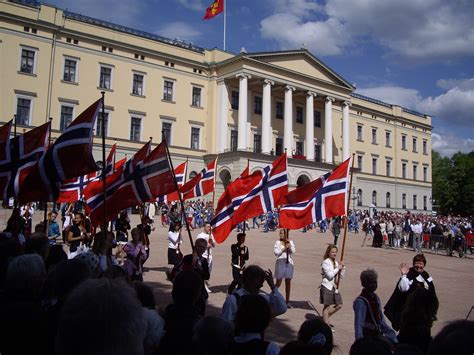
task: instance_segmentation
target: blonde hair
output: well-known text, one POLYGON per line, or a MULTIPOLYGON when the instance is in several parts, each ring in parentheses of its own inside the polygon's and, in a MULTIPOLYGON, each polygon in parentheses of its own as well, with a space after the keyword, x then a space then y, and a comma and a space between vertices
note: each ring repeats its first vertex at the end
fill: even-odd
POLYGON ((332 249, 335 248, 338 252, 338 247, 336 245, 332 244, 329 244, 327 248, 325 253, 323 259, 324 260, 328 258, 329 258, 329 254, 332 249))

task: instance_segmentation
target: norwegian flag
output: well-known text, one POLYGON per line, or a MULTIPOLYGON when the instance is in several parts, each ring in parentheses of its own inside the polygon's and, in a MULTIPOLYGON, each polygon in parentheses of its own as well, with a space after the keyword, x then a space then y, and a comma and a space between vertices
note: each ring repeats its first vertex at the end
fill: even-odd
POLYGON ((215 186, 215 172, 217 164, 217 157, 215 160, 208 164, 206 168, 204 169, 197 175, 192 179, 183 185, 179 190, 183 195, 183 200, 194 198, 205 195, 213 191, 215 186))
MULTIPOLYGON (((100 180, 101 176, 101 171, 97 171, 92 173, 74 178, 66 180, 61 184, 59 198, 55 201, 58 203, 69 202, 73 202, 81 200, 83 196, 83 191, 88 183, 100 180)), ((115 158, 116 144, 114 144, 110 152, 106 161, 106 175, 110 175, 114 171, 113 167, 115 158)))
MULTIPOLYGON (((106 190, 107 206, 111 205, 109 201, 113 195, 132 173, 135 167, 149 155, 151 144, 151 142, 147 142, 130 160, 126 161, 120 169, 114 169, 117 170, 106 178, 106 190)), ((83 193, 86 201, 86 212, 90 214, 91 221, 93 225, 97 226, 104 220, 103 211, 103 181, 96 181, 89 183, 83 193)))
POLYGON ((92 154, 92 140, 95 123, 99 109, 101 105, 101 98, 90 106, 77 117, 56 140, 47 152, 43 155, 27 177, 25 183, 26 188, 20 191, 19 198, 21 204, 32 201, 55 201, 59 195, 60 183, 65 180, 97 171, 98 169, 92 154))
MULTIPOLYGON (((184 184, 184 182, 187 172, 187 166, 188 162, 186 161, 174 169, 174 173, 177 181, 178 189, 184 184)), ((162 203, 166 203, 169 201, 175 201, 179 200, 179 198, 178 191, 173 191, 172 193, 158 197, 156 202, 162 203)))
POLYGON ((9 140, 0 143, 0 150, 5 151, 6 159, 0 165, 0 189, 5 202, 11 197, 16 197, 21 190, 25 187, 25 180, 45 151, 48 143, 50 123, 48 122, 27 132, 24 134, 9 140))
MULTIPOLYGON (((155 200, 158 196, 167 194, 175 190, 175 185, 173 176, 167 156, 165 143, 161 143, 142 161, 135 166, 133 170, 110 198, 110 203, 108 203, 107 218, 115 216, 122 210, 132 206, 155 200)), ((94 217, 93 224, 96 219, 94 217)), ((101 217, 96 220, 101 220, 101 217)))
POLYGON ((285 198, 285 205, 280 208, 279 220, 281 228, 294 229, 302 228, 318 221, 333 217, 347 215, 347 206, 350 164, 351 158, 349 158, 331 172, 326 174, 314 181, 290 192, 285 198))
POLYGON ((1 127, 0 128, 0 143, 4 142, 10 139, 11 129, 13 122, 11 119, 10 121, 5 124, 1 127))
POLYGON ((211 224, 216 242, 220 243, 224 242, 234 227, 239 223, 250 218, 257 216, 272 210, 279 205, 282 198, 288 191, 287 162, 287 157, 285 153, 262 171, 257 171, 250 175, 241 177, 227 186, 226 191, 219 200, 215 217, 212 219, 211 224))

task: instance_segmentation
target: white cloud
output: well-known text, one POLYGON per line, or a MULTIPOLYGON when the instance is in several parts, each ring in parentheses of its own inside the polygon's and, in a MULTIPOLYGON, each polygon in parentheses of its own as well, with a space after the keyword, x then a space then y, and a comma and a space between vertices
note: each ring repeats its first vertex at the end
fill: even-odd
POLYGON ((433 116, 433 125, 436 132, 444 132, 442 133, 433 133, 433 149, 438 150, 448 157, 457 151, 465 152, 474 150, 474 136, 467 138, 462 138, 453 132, 474 132, 474 78, 461 80, 457 79, 444 79, 438 81, 438 86, 447 90, 446 92, 437 96, 423 98, 418 90, 396 86, 384 86, 358 89, 357 93, 371 97, 390 103, 395 104, 422 112, 433 116))
POLYGON ((317 55, 335 55, 343 53, 344 49, 362 43, 369 38, 382 46, 390 57, 404 61, 451 61, 461 57, 474 56, 474 27, 471 22, 474 17, 474 1, 425 0, 421 1, 405 0, 391 1, 369 0, 327 0, 325 7, 318 6, 315 1, 303 0, 276 0, 272 14, 261 21, 261 34, 264 38, 276 40, 282 49, 292 45, 298 47, 305 41, 317 55), (281 21, 289 18, 287 23, 281 21))
POLYGON ((50 0, 47 2, 64 9, 111 22, 132 27, 136 27, 137 22, 139 24, 143 14, 147 12, 146 3, 141 1, 127 0, 122 0, 118 1, 114 0, 103 0, 99 1, 93 0, 50 0))
POLYGON ((171 39, 175 39, 175 38, 188 41, 192 41, 197 39, 201 37, 202 33, 189 24, 185 22, 176 21, 178 22, 167 23, 163 25, 160 29, 154 32, 161 36, 166 37, 171 39))
POLYGON ((441 135, 436 133, 432 133, 432 148, 439 153, 444 156, 450 157, 454 154, 458 152, 468 153, 474 150, 474 139, 470 138, 465 139, 452 135, 441 135))

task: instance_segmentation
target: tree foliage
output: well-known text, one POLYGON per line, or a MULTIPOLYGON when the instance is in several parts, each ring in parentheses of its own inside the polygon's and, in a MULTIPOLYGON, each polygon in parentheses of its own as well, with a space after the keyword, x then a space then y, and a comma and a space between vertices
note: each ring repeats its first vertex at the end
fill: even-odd
POLYGON ((474 151, 466 154, 459 152, 455 154, 450 158, 441 156, 438 152, 433 151, 432 154, 432 191, 435 202, 436 209, 439 213, 444 214, 474 215, 474 151))

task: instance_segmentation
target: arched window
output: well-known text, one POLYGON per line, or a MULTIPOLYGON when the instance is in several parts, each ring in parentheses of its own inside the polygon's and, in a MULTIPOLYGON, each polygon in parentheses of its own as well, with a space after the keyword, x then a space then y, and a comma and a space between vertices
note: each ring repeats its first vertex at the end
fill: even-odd
POLYGON ((357 192, 357 206, 362 206, 362 189, 359 189, 357 192))
POLYGON ((386 207, 389 208, 391 207, 391 196, 390 192, 387 192, 386 195, 386 207))
POLYGON ((222 170, 219 175, 220 178, 224 187, 225 190, 231 181, 231 175, 229 171, 227 170, 222 170))
POLYGON ((196 175, 197 175, 199 174, 195 171, 191 171, 189 175, 189 180, 193 179, 196 175))
POLYGON ((377 205, 377 192, 374 190, 372 193, 372 205, 373 203, 376 207, 377 205))

